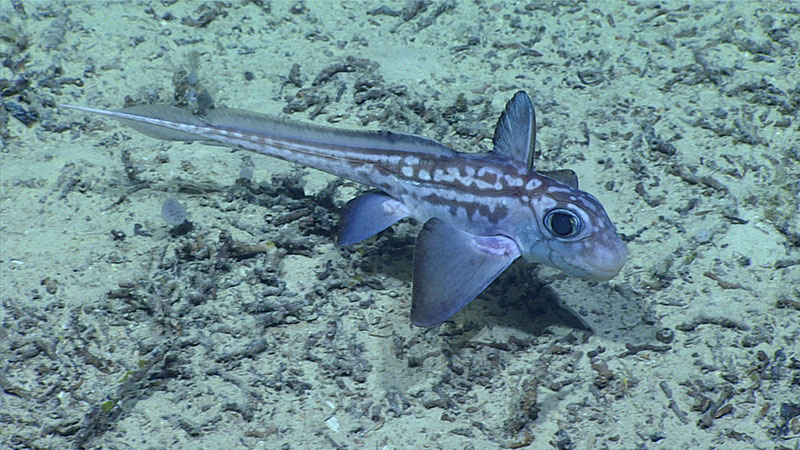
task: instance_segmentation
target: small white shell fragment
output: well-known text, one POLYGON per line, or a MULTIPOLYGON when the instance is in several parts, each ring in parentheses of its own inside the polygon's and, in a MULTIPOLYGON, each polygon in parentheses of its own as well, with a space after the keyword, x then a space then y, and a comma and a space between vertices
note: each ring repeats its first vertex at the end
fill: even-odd
POLYGON ((335 433, 338 433, 340 426, 338 419, 334 416, 331 416, 330 418, 325 421, 325 423, 329 429, 335 433))

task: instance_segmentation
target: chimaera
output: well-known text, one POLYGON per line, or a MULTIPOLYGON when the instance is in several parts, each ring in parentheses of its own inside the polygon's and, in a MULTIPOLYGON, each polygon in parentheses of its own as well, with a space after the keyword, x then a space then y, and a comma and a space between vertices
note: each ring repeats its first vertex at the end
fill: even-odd
POLYGON ((536 172, 533 167, 536 129, 534 108, 526 92, 516 92, 497 122, 491 152, 476 154, 458 153, 435 141, 413 135, 382 131, 349 131, 292 122, 236 109, 216 109, 201 117, 172 106, 158 105, 136 106, 115 111, 68 105, 61 106, 112 117, 149 136, 163 140, 196 141, 256 152, 320 170, 376 188, 383 192, 362 194, 344 206, 338 240, 340 245, 354 244, 376 234, 407 216, 425 223, 416 240, 414 255, 411 320, 415 325, 430 326, 446 320, 473 300, 520 255, 529 263, 543 263, 575 276, 593 280, 610 280, 621 270, 626 258, 626 249, 600 202, 593 196, 579 189, 574 171, 536 172))

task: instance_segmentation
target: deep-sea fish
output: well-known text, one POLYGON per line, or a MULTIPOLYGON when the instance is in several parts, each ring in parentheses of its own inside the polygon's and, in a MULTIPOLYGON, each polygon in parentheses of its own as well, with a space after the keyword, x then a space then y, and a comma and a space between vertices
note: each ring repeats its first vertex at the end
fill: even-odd
POLYGON ((506 106, 496 125, 492 152, 475 154, 457 152, 435 141, 414 135, 383 131, 349 131, 287 121, 255 113, 227 108, 214 109, 202 117, 172 106, 146 104, 115 111, 68 105, 60 106, 111 117, 149 136, 162 140, 195 141, 251 151, 317 169, 381 190, 362 194, 344 206, 338 240, 339 245, 352 245, 380 232, 403 218, 411 217, 425 224, 417 237, 414 255, 411 320, 415 325, 430 326, 446 320, 473 300, 519 256, 529 263, 543 263, 584 279, 603 281, 617 276, 626 259, 626 248, 600 202, 594 196, 578 189, 577 177, 573 171, 537 172, 533 166, 536 129, 534 108, 526 92, 517 92, 506 106))

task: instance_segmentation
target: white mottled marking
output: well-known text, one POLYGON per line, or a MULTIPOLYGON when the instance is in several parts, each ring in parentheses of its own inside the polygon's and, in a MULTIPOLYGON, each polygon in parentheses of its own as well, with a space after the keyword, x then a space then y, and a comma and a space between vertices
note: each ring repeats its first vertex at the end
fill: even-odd
POLYGON ((528 182, 525 187, 525 190, 530 191, 539 189, 541 187, 542 183, 540 180, 533 178, 528 181, 528 182))
POLYGON ((505 174, 503 177, 508 185, 508 186, 513 187, 519 187, 523 185, 523 181, 522 178, 509 175, 510 174, 505 174))
POLYGON ((404 160, 405 164, 412 166, 418 165, 419 163, 419 158, 418 158, 414 156, 406 156, 404 160))
POLYGON ((546 211, 547 210, 551 209, 558 205, 557 201, 551 197, 547 196, 541 196, 540 199, 541 208, 546 211))

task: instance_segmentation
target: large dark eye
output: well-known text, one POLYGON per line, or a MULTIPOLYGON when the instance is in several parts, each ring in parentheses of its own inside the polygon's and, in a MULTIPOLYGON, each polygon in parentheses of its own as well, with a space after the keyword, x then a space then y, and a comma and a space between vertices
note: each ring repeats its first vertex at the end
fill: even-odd
POLYGON ((579 217, 571 211, 563 209, 556 209, 549 212, 544 219, 544 226, 554 235, 563 238, 568 238, 576 236, 581 230, 581 221, 579 217))

